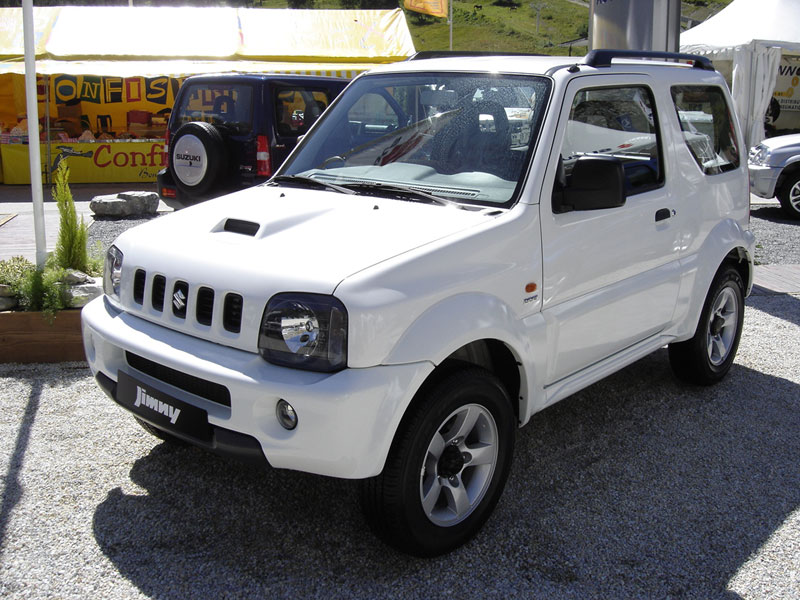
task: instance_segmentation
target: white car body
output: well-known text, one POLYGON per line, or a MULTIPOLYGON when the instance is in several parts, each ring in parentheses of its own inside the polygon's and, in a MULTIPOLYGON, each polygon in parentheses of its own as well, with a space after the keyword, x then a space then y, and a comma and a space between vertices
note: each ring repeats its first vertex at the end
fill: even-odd
POLYGON ((237 446, 245 435, 273 466, 344 478, 368 478, 381 473, 398 427, 419 389, 440 366, 453 357, 483 365, 492 361, 474 350, 480 342, 508 360, 518 423, 524 425, 534 413, 672 342, 693 337, 711 282, 726 259, 740 264, 748 293, 752 282, 753 235, 749 232, 747 165, 743 153, 737 169, 705 176, 688 150, 668 91, 674 82, 725 87, 717 72, 675 66, 634 63, 572 68, 577 59, 555 58, 486 57, 398 63, 378 68, 380 75, 418 71, 538 73, 552 81, 551 95, 524 181, 513 206, 470 210, 366 196, 347 196, 326 190, 260 186, 166 216, 122 234, 114 244, 123 253, 119 298, 99 298, 83 309, 83 332, 89 365, 111 394, 122 372, 207 413, 209 426, 225 432, 205 444, 224 451, 237 446), (625 208, 555 214, 550 201, 570 107, 567 100, 579 86, 640 85, 652 88, 658 111, 666 177, 663 185, 628 198, 625 208), (267 301, 277 293, 293 291, 333 295, 346 307, 348 317, 347 368, 331 374, 270 365, 258 353, 259 330, 267 301), (135 270, 147 271, 146 298, 151 291, 153 273, 164 275, 168 291, 178 279, 189 284, 186 319, 133 301, 135 270), (130 366, 130 353, 166 369, 229 389, 230 407, 173 384, 130 366), (222 302, 216 301, 210 326, 193 319, 198 288, 211 288, 218 299, 233 291, 244 299, 240 333, 223 328, 222 302), (276 418, 276 403, 283 398, 297 411, 298 427, 287 431, 276 418), (229 219, 257 224, 253 236, 224 230, 229 219))
POLYGON ((766 139, 750 150, 749 157, 750 192, 763 198, 770 198, 777 197, 785 214, 791 218, 800 219, 800 134, 790 134, 766 139))
POLYGON ((800 134, 791 134, 765 139, 751 149, 749 156, 750 189, 752 193, 760 197, 769 199, 776 196, 779 180, 784 172, 789 167, 797 167, 800 162, 800 134))

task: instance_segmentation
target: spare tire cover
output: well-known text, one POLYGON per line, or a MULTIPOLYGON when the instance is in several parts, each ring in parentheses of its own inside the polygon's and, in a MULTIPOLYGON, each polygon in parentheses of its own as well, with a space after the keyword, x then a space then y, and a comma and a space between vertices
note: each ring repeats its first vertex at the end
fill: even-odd
POLYGON ((220 133, 213 125, 203 122, 190 122, 180 127, 170 145, 170 163, 176 183, 185 191, 192 193, 204 193, 213 187, 224 170, 225 155, 224 150, 224 142, 220 133))

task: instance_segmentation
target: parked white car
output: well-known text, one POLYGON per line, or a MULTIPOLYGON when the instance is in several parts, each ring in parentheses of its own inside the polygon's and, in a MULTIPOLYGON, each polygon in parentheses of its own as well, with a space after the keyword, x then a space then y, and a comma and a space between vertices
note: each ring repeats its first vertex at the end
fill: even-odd
POLYGON ((749 157, 750 191, 759 197, 768 198, 778 197, 785 215, 795 219, 800 219, 800 134, 792 134, 765 139, 750 150, 749 157))
POLYGON ((734 361, 753 272, 746 155, 725 82, 704 58, 690 57, 692 64, 643 59, 678 59, 679 55, 595 50, 586 57, 489 57, 417 59, 380 67, 355 79, 300 143, 271 182, 158 219, 121 234, 107 254, 104 296, 83 309, 83 329, 87 358, 100 386, 153 434, 281 468, 361 480, 361 502, 370 525, 388 544, 417 555, 437 555, 461 545, 477 532, 498 502, 511 466, 516 428, 528 422, 533 414, 666 345, 674 371, 686 380, 708 385, 724 377, 734 361), (684 112, 706 128, 688 127, 684 112))

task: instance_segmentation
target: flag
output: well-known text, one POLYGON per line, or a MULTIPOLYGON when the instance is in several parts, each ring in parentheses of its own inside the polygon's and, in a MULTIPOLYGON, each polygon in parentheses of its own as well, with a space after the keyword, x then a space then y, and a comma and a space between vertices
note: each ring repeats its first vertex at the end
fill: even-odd
POLYGON ((427 14, 437 17, 447 18, 448 7, 447 0, 404 0, 404 7, 409 10, 427 14))

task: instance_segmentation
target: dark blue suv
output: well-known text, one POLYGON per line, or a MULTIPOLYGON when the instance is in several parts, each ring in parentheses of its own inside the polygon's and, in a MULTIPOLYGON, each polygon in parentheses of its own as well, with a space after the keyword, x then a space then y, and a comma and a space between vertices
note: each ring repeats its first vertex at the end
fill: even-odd
POLYGON ((173 207, 178 208, 264 182, 270 177, 327 106, 349 82, 343 79, 324 77, 269 74, 232 74, 200 75, 187 78, 179 90, 169 122, 166 137, 167 167, 158 173, 158 190, 162 199, 173 207))

